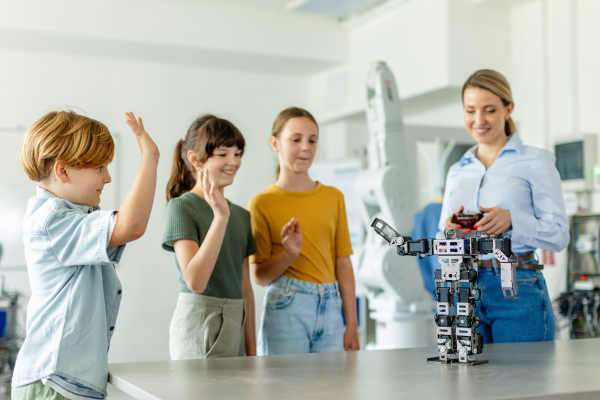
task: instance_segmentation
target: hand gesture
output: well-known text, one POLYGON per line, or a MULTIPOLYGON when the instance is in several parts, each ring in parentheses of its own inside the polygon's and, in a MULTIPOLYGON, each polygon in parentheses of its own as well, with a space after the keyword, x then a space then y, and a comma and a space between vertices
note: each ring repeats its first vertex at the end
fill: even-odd
POLYGON ((485 208, 480 206, 479 210, 488 214, 478 221, 475 227, 478 231, 484 232, 491 235, 495 235, 503 233, 511 227, 512 223, 510 211, 502 209, 498 207, 485 208))
POLYGON ((131 112, 125 112, 126 122, 129 126, 136 137, 141 150, 142 154, 150 154, 159 155, 159 151, 157 146, 145 130, 141 117, 137 117, 131 112))
POLYGON ((448 218, 445 223, 445 230, 446 232, 451 229, 462 229, 461 225, 454 223, 451 222, 454 215, 464 210, 464 209, 463 205, 456 210, 448 218))
POLYGON ((289 222, 284 225, 281 232, 282 239, 282 243, 285 248, 286 252, 291 256, 296 257, 299 255, 302 244, 302 234, 300 229, 300 225, 298 219, 292 218, 289 222))
POLYGON ((357 351, 360 349, 357 329, 355 328, 351 328, 347 327, 344 334, 344 347, 345 351, 357 351))
POLYGON ((208 169, 204 169, 199 171, 199 179, 201 180, 205 199, 210 206, 214 213, 215 217, 229 217, 230 213, 229 205, 227 201, 224 197, 222 193, 219 189, 217 185, 214 181, 210 181, 209 177, 209 173, 208 169))
POLYGON ((142 136, 145 134, 147 135, 141 118, 139 117, 136 118, 133 112, 126 112, 125 114, 126 118, 126 122, 129 126, 134 134, 138 137, 142 136))

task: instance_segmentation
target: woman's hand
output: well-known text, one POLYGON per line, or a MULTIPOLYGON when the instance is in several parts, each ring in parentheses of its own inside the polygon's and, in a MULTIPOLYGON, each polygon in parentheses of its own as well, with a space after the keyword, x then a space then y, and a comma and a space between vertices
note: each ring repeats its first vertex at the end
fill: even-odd
POLYGON ((230 213, 229 205, 228 203, 214 181, 211 182, 209 178, 209 173, 208 169, 204 169, 200 171, 199 176, 202 181, 204 194, 204 198, 210 206, 214 213, 215 217, 229 217, 230 213))
POLYGON ((510 228, 512 224, 511 215, 510 211, 502 209, 498 207, 485 208, 480 206, 479 210, 488 214, 478 221, 475 227, 477 230, 492 235, 501 234, 510 228))
POLYGON ((461 207, 454 211, 452 215, 446 220, 445 226, 445 230, 446 232, 451 229, 462 229, 461 225, 454 223, 451 222, 454 215, 464 210, 464 208, 462 205, 461 207))
POLYGON ((296 257, 299 255, 302 244, 302 234, 300 229, 300 225, 298 219, 292 218, 282 229, 281 233, 282 239, 282 243, 285 248, 286 252, 291 256, 296 257))
POLYGON ((357 329, 353 328, 347 327, 344 334, 344 347, 345 351, 357 351, 360 349, 357 329))

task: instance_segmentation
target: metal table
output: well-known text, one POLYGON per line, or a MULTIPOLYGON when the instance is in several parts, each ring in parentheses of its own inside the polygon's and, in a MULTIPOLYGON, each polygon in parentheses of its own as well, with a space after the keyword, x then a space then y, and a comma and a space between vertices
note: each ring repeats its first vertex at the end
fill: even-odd
POLYGON ((407 349, 254 357, 116 364, 109 365, 109 382, 121 390, 138 399, 208 399, 291 400, 326 399, 386 399, 390 398, 462 400, 481 399, 600 399, 600 338, 566 341, 486 345, 480 359, 489 359, 489 364, 473 366, 427 363, 425 358, 438 355, 435 347, 407 349))

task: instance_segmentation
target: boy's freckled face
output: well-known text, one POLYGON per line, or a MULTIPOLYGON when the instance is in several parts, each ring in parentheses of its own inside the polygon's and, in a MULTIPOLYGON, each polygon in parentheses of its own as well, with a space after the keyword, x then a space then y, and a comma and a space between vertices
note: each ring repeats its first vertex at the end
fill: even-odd
POLYGON ((235 146, 231 147, 220 147, 214 150, 213 155, 210 157, 203 163, 202 168, 208 169, 209 173, 209 179, 217 184, 218 187, 225 187, 231 185, 241 165, 241 160, 242 152, 235 146))
POLYGON ((90 207, 94 207, 100 204, 102 191, 104 189, 104 185, 111 182, 111 178, 106 165, 95 168, 81 168, 83 169, 68 168, 69 178, 67 185, 70 195, 68 200, 76 204, 85 205, 90 207))

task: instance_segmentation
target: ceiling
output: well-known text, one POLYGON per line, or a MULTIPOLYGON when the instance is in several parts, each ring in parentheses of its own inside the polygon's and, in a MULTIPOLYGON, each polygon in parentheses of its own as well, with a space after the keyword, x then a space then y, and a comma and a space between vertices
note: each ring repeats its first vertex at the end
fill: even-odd
POLYGON ((290 0, 209 0, 209 1, 221 4, 228 4, 237 5, 235 4, 243 5, 247 5, 261 7, 268 7, 282 9, 286 9, 286 5, 292 1, 290 0))
POLYGON ((345 18, 349 16, 357 14, 367 9, 382 3, 387 0, 209 0, 207 1, 223 4, 240 5, 262 7, 266 7, 297 12, 303 12, 341 18, 345 18))

